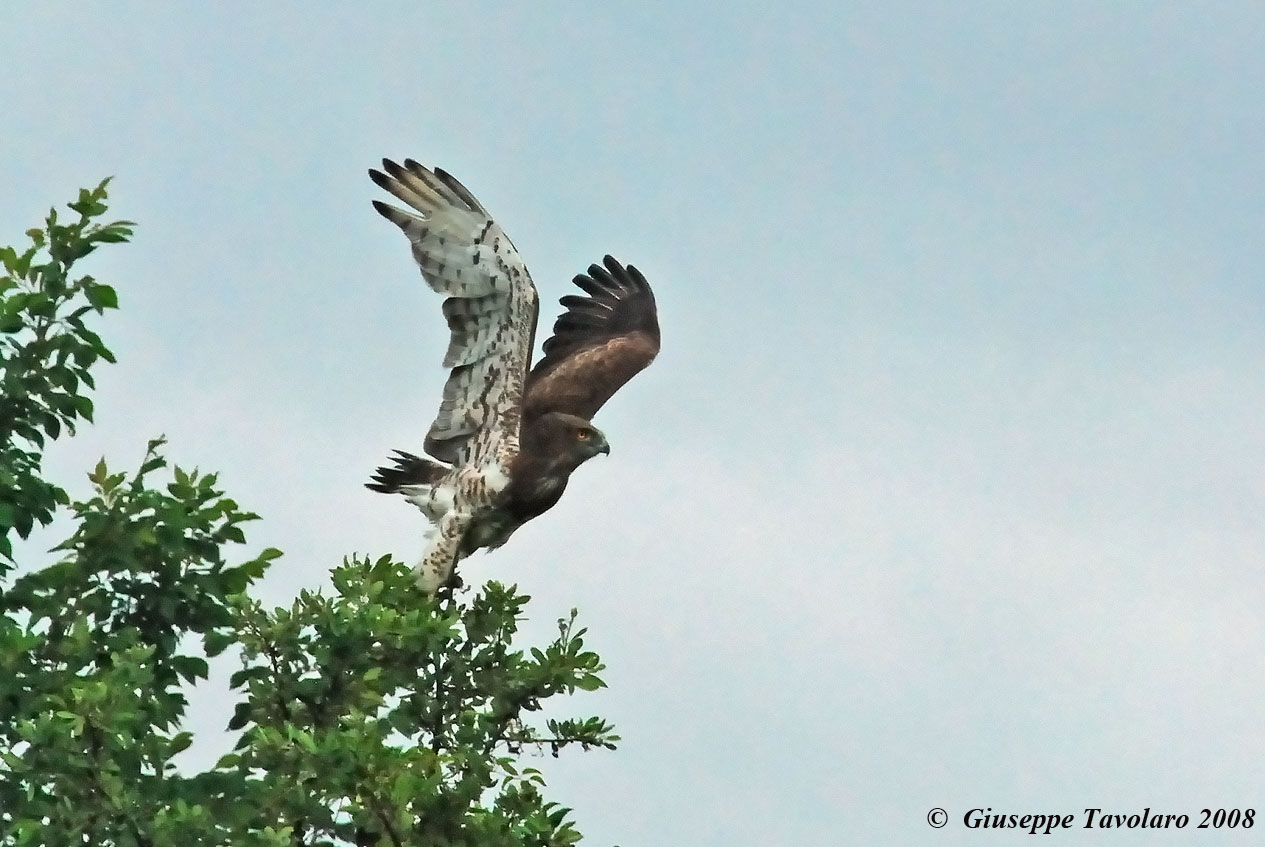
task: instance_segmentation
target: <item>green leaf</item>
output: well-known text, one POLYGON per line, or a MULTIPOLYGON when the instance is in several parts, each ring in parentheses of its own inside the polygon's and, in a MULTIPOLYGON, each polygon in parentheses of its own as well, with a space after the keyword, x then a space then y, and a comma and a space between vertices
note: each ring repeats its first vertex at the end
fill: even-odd
POLYGON ((208 664, 204 659, 188 656, 177 656, 172 659, 173 667, 179 675, 189 682, 193 682, 199 679, 206 679, 209 672, 208 664))
POLYGON ((118 299, 116 291, 108 285, 91 285, 86 289, 85 293, 90 304, 99 311, 107 309, 114 309, 118 307, 118 299))
POLYGON ((234 713, 227 725, 227 730, 234 731, 244 728, 248 723, 252 722, 251 713, 251 708, 249 703, 238 703, 234 709, 234 713))
POLYGON ((116 243, 129 241, 133 233, 134 223, 129 221, 117 221, 104 226, 97 230, 90 236, 91 240, 107 243, 116 243))
POLYGON ((223 652, 227 647, 236 641, 235 635, 227 632, 209 632, 204 637, 204 649, 207 656, 212 657, 216 656, 223 652))
POLYGON ((168 755, 174 755, 188 748, 192 744, 193 738, 191 732, 181 732, 172 737, 168 750, 168 755))

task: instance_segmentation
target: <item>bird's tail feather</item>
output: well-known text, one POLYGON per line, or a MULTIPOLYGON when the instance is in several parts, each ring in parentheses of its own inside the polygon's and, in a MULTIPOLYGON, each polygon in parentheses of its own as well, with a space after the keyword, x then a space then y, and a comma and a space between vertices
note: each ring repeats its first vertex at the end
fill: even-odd
POLYGON ((393 458, 394 466, 377 468, 370 482, 364 484, 371 490, 387 494, 400 493, 407 493, 418 488, 433 486, 450 470, 444 465, 397 449, 393 458))

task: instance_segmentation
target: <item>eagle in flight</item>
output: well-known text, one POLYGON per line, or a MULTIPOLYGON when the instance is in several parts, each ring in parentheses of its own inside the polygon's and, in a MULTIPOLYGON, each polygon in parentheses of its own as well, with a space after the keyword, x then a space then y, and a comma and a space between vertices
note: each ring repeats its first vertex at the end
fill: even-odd
POLYGON ((377 492, 401 494, 431 521, 425 553, 417 568, 419 585, 431 595, 453 580, 456 563, 479 548, 499 548, 519 526, 551 508, 560 498, 574 469, 593 456, 610 453, 607 439, 589 420, 620 387, 654 360, 661 344, 654 293, 641 273, 609 256, 573 281, 587 296, 566 295, 560 301, 565 308, 543 346, 543 357, 531 365, 539 305, 537 290, 513 243, 474 196, 450 174, 406 159, 402 165, 384 159, 383 171, 369 170, 371 179, 413 211, 374 201, 374 209, 405 232, 426 283, 447 298, 441 307, 451 335, 443 366, 450 368, 438 413, 423 443, 427 458, 396 450, 393 467, 379 467, 367 487, 377 492))

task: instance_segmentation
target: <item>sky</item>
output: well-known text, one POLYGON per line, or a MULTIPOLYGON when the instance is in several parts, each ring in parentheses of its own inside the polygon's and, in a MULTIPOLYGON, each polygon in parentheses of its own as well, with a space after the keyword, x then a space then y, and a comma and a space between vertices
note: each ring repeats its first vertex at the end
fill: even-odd
MULTIPOLYGON (((368 167, 409 156, 455 173, 497 217, 533 270, 546 323, 571 277, 608 252, 639 267, 655 287, 663 333, 663 353, 596 416, 614 449, 578 470, 560 504, 498 551, 463 563, 465 581, 510 580, 534 597, 528 636, 546 640, 555 618, 578 606, 610 689, 577 697, 556 714, 603 714, 624 736, 620 750, 540 759, 553 798, 571 807, 588 844, 972 845, 1013 842, 1019 834, 966 829, 965 812, 1183 812, 1193 819, 1186 833, 1057 832, 1059 844, 1246 844, 1250 833, 1194 829, 1204 808, 1265 808, 1265 528, 1265 97, 1265 10, 1257 3, 624 3, 27 3, 0 6, 0 243, 12 243, 79 188, 112 174, 112 212, 139 223, 133 244, 93 255, 88 271, 118 288, 122 307, 100 327, 120 363, 98 373, 97 423, 49 453, 49 470, 76 479, 99 458, 134 467, 148 438, 165 432, 173 461, 214 471, 237 502, 261 514, 241 555, 272 545, 286 551, 259 592, 271 604, 323 586, 345 553, 420 555, 422 518, 409 504, 364 490, 368 473, 394 448, 417 450, 438 405, 447 329, 397 230, 373 212, 368 167), (930 809, 946 809, 948 826, 928 827, 930 809)), ((233 701, 223 685, 230 668, 193 697, 194 765, 215 761, 233 701)))

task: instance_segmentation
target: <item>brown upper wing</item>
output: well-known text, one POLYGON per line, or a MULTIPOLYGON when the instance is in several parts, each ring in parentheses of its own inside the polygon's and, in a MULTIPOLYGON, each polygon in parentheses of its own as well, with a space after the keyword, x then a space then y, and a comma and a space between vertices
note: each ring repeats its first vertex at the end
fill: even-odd
POLYGON ((654 359, 661 345, 655 300, 649 284, 635 266, 624 266, 609 255, 604 258, 604 267, 591 264, 587 275, 577 275, 573 282, 589 296, 566 295, 559 301, 566 309, 555 322, 552 336, 543 344, 543 356, 529 372, 524 393, 524 419, 551 412, 563 412, 590 419, 619 388, 654 359))

